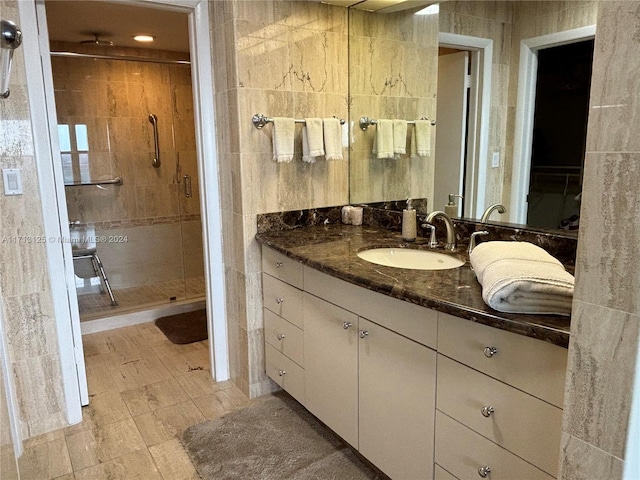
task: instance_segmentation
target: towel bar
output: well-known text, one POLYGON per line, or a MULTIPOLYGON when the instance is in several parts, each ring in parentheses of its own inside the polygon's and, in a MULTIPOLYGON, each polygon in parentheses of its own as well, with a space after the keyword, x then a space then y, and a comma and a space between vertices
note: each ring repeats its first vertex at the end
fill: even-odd
POLYGON ((89 181, 81 182, 69 183, 65 183, 65 187, 74 186, 83 186, 106 185, 123 185, 123 180, 119 177, 115 177, 114 179, 108 180, 89 181))
MULTIPOLYGON (((378 121, 365 116, 364 116, 360 118, 359 124, 360 128, 364 131, 366 131, 370 125, 376 125, 378 121)), ((437 125, 435 120, 431 120, 431 125, 433 126, 437 125)), ((415 121, 407 121, 407 124, 415 124, 415 121)), ((422 116, 421 120, 430 120, 427 118, 422 116)))
MULTIPOLYGON (((252 118, 252 122, 257 129, 261 129, 268 123, 272 123, 274 118, 270 118, 262 114, 255 114, 252 118)), ((295 123, 305 123, 305 119, 294 119, 295 123)), ((340 118, 340 124, 343 125, 345 124, 345 120, 340 118)), ((338 117, 333 117, 336 118, 338 117)))

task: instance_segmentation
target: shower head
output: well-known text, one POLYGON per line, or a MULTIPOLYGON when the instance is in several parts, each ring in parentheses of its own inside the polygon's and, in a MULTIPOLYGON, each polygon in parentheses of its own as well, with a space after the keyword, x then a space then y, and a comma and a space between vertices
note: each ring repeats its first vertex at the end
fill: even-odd
POLYGON ((101 46, 114 46, 114 42, 108 40, 104 40, 100 39, 100 35, 106 35, 102 33, 92 33, 90 34, 94 36, 94 39, 90 40, 84 40, 79 43, 82 44, 89 44, 101 46))

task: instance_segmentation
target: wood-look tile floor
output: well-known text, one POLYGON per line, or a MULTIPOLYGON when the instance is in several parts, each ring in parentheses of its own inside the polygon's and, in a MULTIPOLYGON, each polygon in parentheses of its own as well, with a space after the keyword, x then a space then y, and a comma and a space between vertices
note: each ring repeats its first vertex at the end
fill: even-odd
POLYGON ((80 424, 27 440, 19 465, 22 479, 37 480, 95 480, 106 479, 175 480, 198 479, 197 475, 178 438, 190 426, 249 405, 249 399, 231 382, 216 383, 210 376, 208 341, 184 345, 172 345, 153 323, 147 323, 83 336, 90 401, 89 406, 83 408, 83 420, 80 424))

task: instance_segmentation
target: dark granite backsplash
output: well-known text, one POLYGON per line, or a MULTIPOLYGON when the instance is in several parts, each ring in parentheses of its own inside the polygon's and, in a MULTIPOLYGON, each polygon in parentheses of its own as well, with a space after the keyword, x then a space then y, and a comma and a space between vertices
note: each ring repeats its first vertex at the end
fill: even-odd
MULTIPOLYGON (((478 243, 485 241, 526 241, 539 246, 561 261, 565 265, 570 267, 575 265, 577 242, 577 236, 571 233, 563 234, 546 230, 524 228, 518 225, 502 224, 482 224, 470 219, 455 219, 454 222, 459 245, 467 245, 472 232, 479 230, 485 230, 489 232, 488 236, 478 237, 478 243)), ((313 226, 325 224, 336 224, 341 222, 341 206, 304 210, 262 214, 258 215, 257 224, 258 233, 295 229, 307 226, 313 226)), ((401 231, 402 225, 402 211, 405 207, 407 201, 396 201, 364 205, 363 222, 365 226, 377 227, 395 231, 401 231)), ((420 226, 423 222, 426 209, 426 200, 421 199, 411 201, 419 214, 418 231, 418 237, 426 237, 427 233, 420 226)), ((436 229, 438 239, 443 242, 445 238, 445 227, 436 229)))

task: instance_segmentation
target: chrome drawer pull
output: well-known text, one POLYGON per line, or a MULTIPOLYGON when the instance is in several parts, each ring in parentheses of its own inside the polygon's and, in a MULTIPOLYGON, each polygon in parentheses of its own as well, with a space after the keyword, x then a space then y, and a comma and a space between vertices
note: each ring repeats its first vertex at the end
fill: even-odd
POLYGON ((343 322, 343 329, 348 329, 348 328, 352 327, 352 322, 343 322))
POLYGON ((483 466, 478 469, 478 473, 482 478, 486 478, 489 474, 491 472, 491 468, 488 466, 483 466))
POLYGON ((277 304, 282 304, 284 302, 284 298, 280 297, 276 297, 276 299, 275 300, 277 304))
POLYGON ((489 358, 490 358, 498 352, 498 349, 495 347, 485 347, 483 351, 484 355, 489 358))
POLYGON ((285 334, 277 334, 277 339, 279 340, 283 340, 285 338, 285 334))
POLYGON ((359 333, 360 338, 364 339, 366 337, 370 334, 369 333, 367 330, 361 330, 359 333))
POLYGON ((283 266, 283 263, 281 262, 275 262, 276 269, 277 268, 279 268, 283 266))
POLYGON ((284 370, 279 370, 278 373, 279 376, 282 377, 285 375, 286 375, 286 371, 284 370))
POLYGON ((491 415, 495 410, 493 406, 484 406, 483 408, 482 406, 481 412, 484 417, 490 417, 491 415))

